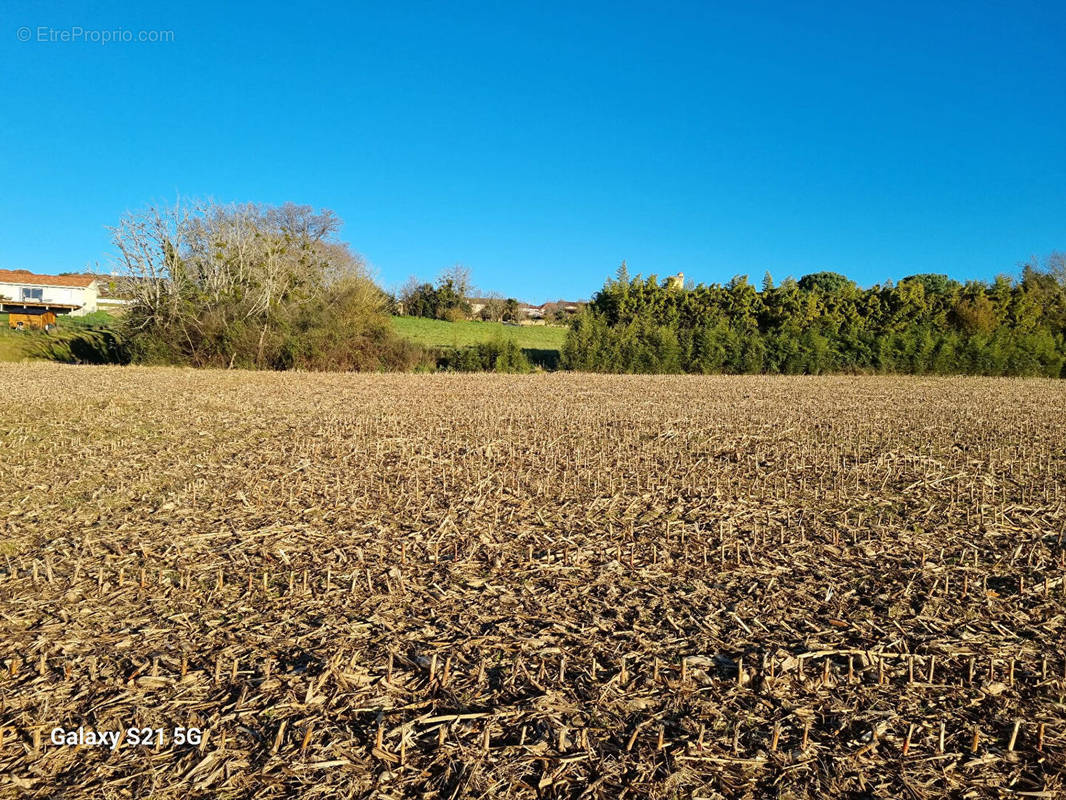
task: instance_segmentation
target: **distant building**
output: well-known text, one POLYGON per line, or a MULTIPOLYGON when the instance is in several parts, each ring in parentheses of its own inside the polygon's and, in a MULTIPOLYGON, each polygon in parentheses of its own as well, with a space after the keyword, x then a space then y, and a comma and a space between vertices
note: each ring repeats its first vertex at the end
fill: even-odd
POLYGON ((54 324, 56 315, 82 316, 98 310, 98 285, 95 276, 79 275, 42 275, 23 270, 0 270, 0 312, 9 313, 9 324, 13 327, 47 328, 54 324))
POLYGON ((533 305, 524 303, 519 303, 519 312, 525 319, 532 320, 543 320, 545 315, 542 306, 533 305))
POLYGON ((471 314, 475 316, 479 314, 485 306, 493 300, 493 298, 477 297, 468 297, 466 299, 471 308, 471 314))
POLYGON ((675 275, 666 277, 666 289, 675 289, 680 290, 684 288, 684 272, 680 272, 675 275))
MULTIPOLYGON (((539 322, 556 318, 557 316, 574 314, 585 304, 581 301, 570 301, 561 300, 537 305, 519 302, 517 307, 518 321, 539 322)), ((489 303, 502 301, 502 298, 470 297, 465 299, 469 303, 471 310, 471 315, 476 317, 489 303)))
POLYGON ((123 313, 130 304, 128 297, 121 293, 121 288, 124 282, 138 280, 129 278, 121 279, 113 271, 110 276, 100 276, 97 281, 98 288, 97 305, 97 310, 107 312, 114 315, 123 313))

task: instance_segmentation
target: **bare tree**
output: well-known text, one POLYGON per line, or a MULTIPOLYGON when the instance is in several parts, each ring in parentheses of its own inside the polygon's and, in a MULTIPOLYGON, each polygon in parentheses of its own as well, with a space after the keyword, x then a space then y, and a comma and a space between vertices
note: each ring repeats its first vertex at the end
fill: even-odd
POLYGON ((396 296, 397 300, 403 305, 404 310, 402 313, 410 313, 410 305, 412 299, 425 283, 416 276, 411 274, 404 282, 397 291, 396 296))
POLYGON ((262 367, 270 335, 307 308, 321 303, 331 287, 354 280, 365 285, 367 303, 376 290, 367 276, 364 261, 335 239, 341 223, 334 213, 291 204, 275 207, 251 204, 229 205, 194 203, 165 208, 153 207, 138 213, 125 215, 111 231, 124 293, 131 301, 126 323, 135 331, 155 331, 157 340, 178 348, 194 363, 213 363, 226 356, 231 367, 239 354, 254 350, 254 364, 262 367))
MULTIPOLYGON (((131 310, 136 312, 127 318, 137 330, 163 325, 172 320, 181 320, 178 305, 178 282, 175 278, 175 267, 180 277, 182 270, 178 267, 179 251, 192 236, 191 219, 198 209, 187 206, 177 205, 169 208, 150 207, 139 213, 127 213, 120 220, 118 225, 111 228, 112 241, 118 252, 115 265, 119 271, 118 291, 131 302, 131 310)), ((188 330, 182 330, 183 337, 188 338, 188 330)))
POLYGON ((453 266, 443 269, 438 276, 438 285, 443 285, 450 281, 452 288, 459 297, 464 299, 469 297, 473 289, 470 268, 456 262, 453 266))
POLYGON ((1066 252, 1058 251, 1053 251, 1047 258, 1045 264, 1046 271, 1055 278, 1061 286, 1066 287, 1066 252))
POLYGON ((507 310, 507 305, 506 300, 503 295, 497 292, 490 292, 484 295, 485 301, 479 312, 480 318, 485 321, 490 321, 499 322, 503 320, 507 310))

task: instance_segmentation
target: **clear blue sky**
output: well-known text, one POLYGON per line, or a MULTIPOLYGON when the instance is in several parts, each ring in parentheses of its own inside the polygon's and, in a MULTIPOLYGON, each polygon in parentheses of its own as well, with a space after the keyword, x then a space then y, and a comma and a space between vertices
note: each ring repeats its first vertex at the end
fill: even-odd
POLYGON ((0 11, 0 267, 60 272, 108 260, 108 226, 127 210, 183 196, 224 201, 298 202, 335 210, 345 221, 344 237, 369 260, 387 287, 461 261, 471 268, 477 285, 529 300, 589 296, 625 257, 632 272, 683 272, 699 281, 726 281, 734 274, 787 276, 834 268, 866 285, 920 271, 987 278, 1066 245, 1066 3, 1048 2, 645 2, 421 2, 336 4, 23 2, 7 0, 0 11), (174 31, 171 43, 40 42, 40 28, 174 31), (18 41, 22 26, 30 28, 31 42, 18 41))

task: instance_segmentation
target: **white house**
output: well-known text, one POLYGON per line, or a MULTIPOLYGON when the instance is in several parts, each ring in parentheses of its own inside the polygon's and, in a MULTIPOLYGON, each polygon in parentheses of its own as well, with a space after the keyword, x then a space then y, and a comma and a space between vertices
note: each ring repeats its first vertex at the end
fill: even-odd
POLYGON ((98 310, 98 285, 96 279, 89 275, 49 275, 35 274, 25 270, 0 270, 0 311, 11 313, 31 313, 44 311, 75 316, 81 316, 98 310))

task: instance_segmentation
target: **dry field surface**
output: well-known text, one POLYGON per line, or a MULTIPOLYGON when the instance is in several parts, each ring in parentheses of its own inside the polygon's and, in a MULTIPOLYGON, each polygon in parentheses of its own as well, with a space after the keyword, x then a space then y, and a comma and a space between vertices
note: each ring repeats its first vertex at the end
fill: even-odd
POLYGON ((45 365, 0 365, 5 394, 0 411, 0 795, 15 797, 693 798, 744 797, 1062 797, 1066 782, 1066 597, 1063 531, 1066 520, 1066 382, 979 379, 262 374, 45 365), (97 730, 199 726, 207 732, 200 745, 55 746, 49 732, 56 726, 97 730))

